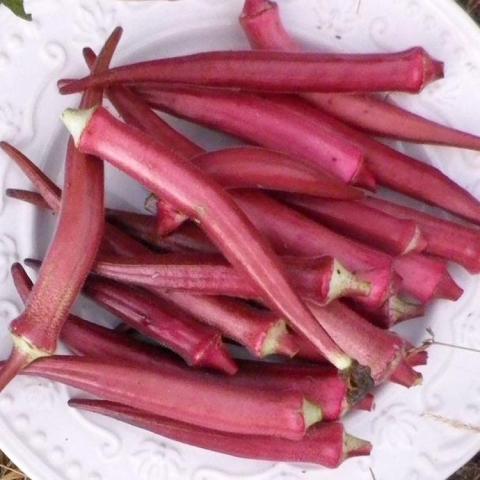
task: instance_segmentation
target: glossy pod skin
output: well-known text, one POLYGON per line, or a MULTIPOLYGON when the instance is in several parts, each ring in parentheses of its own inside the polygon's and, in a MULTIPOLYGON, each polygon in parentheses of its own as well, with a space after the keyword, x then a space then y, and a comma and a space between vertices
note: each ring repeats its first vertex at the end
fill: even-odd
POLYGON ((432 81, 443 77, 443 63, 432 58, 419 46, 402 52, 387 54, 327 54, 251 51, 216 51, 143 62, 114 68, 103 74, 95 74, 79 80, 61 80, 58 85, 62 94, 75 93, 93 86, 107 87, 118 84, 136 84, 144 82, 155 82, 161 84, 189 84, 216 87, 236 88, 246 90, 287 93, 304 91, 353 92, 403 91, 417 93, 432 81))
POLYGON ((373 173, 378 184, 429 204, 438 207, 475 223, 480 223, 480 202, 465 189, 457 184, 438 169, 400 152, 345 124, 308 103, 300 98, 289 96, 275 96, 275 102, 285 108, 289 108, 292 114, 304 114, 313 122, 319 122, 324 128, 328 127, 360 149, 365 155, 365 161, 367 168, 373 173), (425 188, 426 184, 430 188, 425 188))
POLYGON ((68 356, 55 356, 41 359, 28 366, 24 373, 50 379, 85 391, 102 399, 126 404, 147 412, 199 426, 225 432, 270 436, 299 440, 304 437, 307 427, 321 419, 321 410, 306 401, 300 393, 265 389, 259 390, 225 384, 222 379, 205 381, 194 371, 155 371, 120 361, 68 356))
POLYGON ((360 278, 371 282, 372 286, 370 297, 359 297, 358 301, 371 308, 379 308, 397 288, 424 302, 437 298, 457 299, 461 295, 462 291, 449 274, 445 262, 413 252, 401 256, 395 257, 337 233, 310 219, 299 212, 261 193, 249 191, 237 191, 232 194, 241 207, 260 231, 270 240, 278 252, 287 255, 331 255, 338 259, 350 270, 356 273, 360 278), (398 280, 391 272, 396 272, 401 278, 400 288, 397 286, 398 280), (374 279, 368 276, 375 274, 374 279))
POLYGON ((164 198, 198 221, 207 234, 232 264, 236 268, 247 276, 263 298, 279 313, 284 315, 294 328, 307 335, 334 365, 343 370, 351 367, 352 361, 338 347, 318 324, 303 303, 290 286, 283 269, 274 252, 226 192, 187 161, 169 151, 152 138, 133 128, 118 121, 101 107, 94 110, 84 111, 66 110, 62 118, 75 135, 75 140, 81 152, 95 154, 131 175, 160 197, 164 198), (110 135, 103 135, 106 130, 110 135))
POLYGON ((324 199, 318 199, 310 197, 297 195, 282 196, 282 199, 329 227, 345 235, 349 236, 394 255, 402 255, 413 251, 420 252, 426 249, 427 243, 423 237, 420 229, 414 221, 400 219, 355 201, 339 201, 324 199))
MULTIPOLYGON (((220 255, 195 253, 166 253, 137 258, 108 256, 102 256, 95 266, 95 273, 114 280, 127 283, 206 295, 220 295, 250 299, 258 299, 258 294, 249 284, 248 280, 234 270, 220 255)), ((346 296, 363 296, 369 293, 370 285, 358 279, 332 257, 313 257, 309 258, 281 257, 292 284, 303 296, 314 299, 320 303, 328 303, 334 299, 346 296)))
MULTIPOLYGON (((412 113, 391 103, 367 94, 358 94, 350 95, 334 93, 303 93, 303 98, 333 116, 361 130, 376 136, 381 136, 413 142, 428 143, 468 148, 476 150, 480 150, 480 137, 447 127, 412 113)), ((280 18, 278 3, 268 0, 246 0, 242 14, 240 18, 240 23, 253 48, 265 50, 288 51, 301 51, 301 46, 286 30, 280 18)))
POLYGON ((331 468, 337 467, 348 457, 368 455, 371 450, 371 445, 367 442, 345 434, 342 423, 328 423, 312 427, 300 441, 292 441, 279 438, 268 438, 257 436, 242 436, 213 431, 192 426, 187 424, 148 414, 124 405, 101 401, 89 400, 70 400, 70 406, 86 411, 105 415, 144 429, 165 437, 195 446, 239 457, 261 460, 312 463, 331 468))
POLYGON ((349 184, 365 184, 370 189, 375 190, 375 182, 373 178, 364 179, 368 174, 364 167, 364 156, 361 150, 339 136, 331 129, 326 129, 318 123, 314 124, 302 115, 297 115, 267 98, 246 92, 235 92, 227 90, 205 89, 195 86, 164 86, 160 89, 148 84, 135 90, 154 108, 236 136, 251 143, 273 150, 279 151, 301 161, 307 165, 328 173, 349 184))
POLYGON ((463 266, 472 273, 480 273, 480 230, 474 228, 450 221, 401 205, 381 199, 369 197, 360 202, 370 207, 394 216, 398 218, 412 220, 419 225, 427 242, 426 252, 432 255, 440 257, 457 263, 463 266))
MULTIPOLYGON (((73 142, 69 141, 67 148, 65 174, 65 190, 62 200, 57 230, 50 246, 44 265, 24 311, 10 326, 14 345, 9 360, 0 372, 0 391, 4 388, 21 369, 37 358, 51 355, 55 352, 62 327, 96 258, 103 236, 105 219, 104 212, 104 167, 100 160, 80 153, 75 147, 73 142), (78 248, 72 252, 71 243, 72 239, 76 239, 78 248)), ((122 34, 122 28, 116 28, 107 40, 95 65, 95 71, 100 72, 107 69, 122 34)), ((88 89, 81 100, 81 108, 88 108, 102 101, 102 89, 88 89)))

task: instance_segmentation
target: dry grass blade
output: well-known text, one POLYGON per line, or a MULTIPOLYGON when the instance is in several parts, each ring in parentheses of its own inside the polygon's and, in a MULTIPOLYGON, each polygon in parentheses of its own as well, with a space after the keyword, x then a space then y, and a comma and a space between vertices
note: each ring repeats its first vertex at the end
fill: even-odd
POLYGON ((28 480, 26 476, 21 472, 17 468, 1 451, 0 454, 0 480, 28 480))

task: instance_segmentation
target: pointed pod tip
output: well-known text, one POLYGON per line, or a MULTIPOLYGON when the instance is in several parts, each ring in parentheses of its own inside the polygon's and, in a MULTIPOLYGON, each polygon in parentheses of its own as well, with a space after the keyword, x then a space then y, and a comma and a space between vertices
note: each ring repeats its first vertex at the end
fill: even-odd
POLYGON ((62 114, 62 120, 68 130, 72 136, 76 147, 78 147, 82 135, 84 131, 98 107, 99 106, 95 106, 88 109, 79 109, 67 108, 62 114))

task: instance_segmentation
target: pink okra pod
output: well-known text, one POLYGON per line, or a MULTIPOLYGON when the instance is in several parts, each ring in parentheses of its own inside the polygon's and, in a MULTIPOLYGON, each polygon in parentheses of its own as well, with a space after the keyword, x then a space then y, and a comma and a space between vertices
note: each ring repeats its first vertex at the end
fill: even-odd
POLYGON ((363 193, 359 190, 349 186, 336 178, 319 170, 308 166, 289 156, 277 151, 264 148, 247 146, 241 146, 205 153, 192 158, 192 162, 226 188, 256 188, 309 195, 325 198, 331 198, 351 200, 363 197, 363 193))
POLYGON ((415 221, 400 219, 355 201, 339 201, 313 198, 308 196, 290 195, 285 198, 287 202, 316 219, 325 225, 341 233, 359 240, 394 255, 401 255, 411 252, 422 252, 428 245, 415 221))
MULTIPOLYGON (((230 379, 236 385, 261 389, 265 387, 275 390, 296 390, 302 392, 307 399, 322 409, 322 421, 337 420, 352 407, 357 407, 356 390, 350 388, 347 382, 335 368, 327 365, 315 366, 308 366, 242 361, 240 370, 234 377, 223 377, 221 381, 230 383, 230 379)), ((124 334, 91 323, 76 317, 71 317, 64 327, 61 338, 73 352, 89 357, 112 358, 130 362, 135 365, 161 372, 165 370, 173 372, 187 368, 174 358, 157 347, 142 343, 124 334)), ((209 373, 204 373, 204 381, 219 377, 209 373)), ((370 397, 359 405, 367 408, 371 402, 370 397)))
POLYGON ((214 360, 224 358, 223 364, 231 363, 229 367, 224 370, 234 374, 236 370, 228 354, 223 348, 219 331, 247 347, 252 354, 259 357, 275 354, 284 354, 292 357, 296 352, 296 347, 287 331, 285 321, 272 314, 258 312, 247 305, 233 300, 211 298, 203 303, 202 298, 169 292, 160 297, 144 291, 103 279, 92 279, 87 282, 85 291, 88 296, 121 318, 125 322, 146 335, 155 339, 181 355, 189 363, 201 366, 202 358, 206 361, 211 357, 210 364, 214 364, 214 360), (220 310, 220 315, 199 315, 190 304, 215 307, 220 310), (190 355, 196 344, 198 351, 195 355, 190 355), (198 318, 211 326, 199 325, 198 318), (189 347, 187 351, 181 348, 186 343, 189 347), (221 317, 227 309, 230 315, 221 317), (198 344, 202 336, 204 341, 198 344))
POLYGON ((164 86, 160 89, 148 85, 137 90, 151 106, 166 112, 219 130, 272 150, 278 150, 322 172, 326 171, 346 183, 360 185, 375 190, 375 180, 365 167, 363 152, 344 139, 340 139, 332 129, 326 130, 318 123, 314 124, 301 115, 292 115, 291 110, 283 107, 274 101, 250 93, 205 89, 194 87, 164 86))
POLYGON ((363 204, 401 219, 411 220, 417 223, 421 230, 423 235, 427 242, 426 253, 446 259, 457 263, 463 266, 472 273, 480 273, 480 230, 434 216, 424 212, 388 201, 381 199, 369 197, 361 202, 363 204))
POLYGON ((268 98, 291 111, 292 115, 305 115, 311 122, 320 124, 326 130, 330 129, 346 141, 348 140, 365 154, 366 166, 373 174, 380 185, 438 207, 476 223, 480 223, 480 202, 465 189, 449 178, 438 169, 432 166, 397 151, 392 148, 349 126, 316 108, 300 98, 292 96, 277 96, 268 98))
MULTIPOLYGON (((330 421, 338 419, 359 400, 355 388, 333 367, 327 365, 321 366, 301 366, 245 361, 240 363, 242 370, 233 377, 233 384, 261 389, 265 387, 275 390, 298 390, 313 403, 322 409, 322 419, 330 421)), ((73 352, 90 357, 111 358, 130 362, 135 365, 161 372, 165 371, 174 372, 178 370, 182 373, 187 368, 178 360, 157 347, 139 342, 126 335, 86 321, 78 317, 71 315, 62 332, 62 339, 73 352)), ((27 299, 33 284, 20 264, 13 264, 12 271, 15 284, 23 300, 27 299)), ((218 378, 211 374, 205 374, 203 379, 208 382, 210 378, 218 378)), ((224 377, 222 382, 231 382, 224 377)))
MULTIPOLYGON (((189 366, 213 368, 232 375, 237 371, 237 367, 222 342, 220 331, 200 324, 188 314, 165 300, 159 299, 143 291, 133 289, 111 281, 90 279, 86 284, 84 290, 90 298, 119 317, 132 328, 157 341, 182 357, 189 366)), ((33 265, 32 260, 27 260, 27 264, 33 265)))
MULTIPOLYGON (((337 420, 348 410, 357 405, 357 401, 361 401, 360 407, 368 409, 372 401, 369 397, 365 400, 358 398, 356 389, 333 367, 327 365, 319 366, 309 366, 278 364, 259 362, 241 361, 241 370, 232 379, 234 385, 262 389, 266 387, 275 390, 297 390, 322 410, 322 420, 327 421, 337 420)), ((86 321, 71 314, 62 331, 62 339, 68 347, 78 354, 106 359, 115 359, 130 362, 134 365, 160 372, 183 372, 187 368, 178 360, 157 347, 139 342, 126 335, 86 321)), ((13 264, 12 273, 17 289, 25 303, 33 285, 23 268, 18 264, 13 264)), ((218 377, 211 374, 204 374, 204 382, 212 378, 217 381, 218 377)), ((223 377, 223 382, 231 382, 223 377)))
POLYGON ((394 257, 354 240, 342 236, 281 203, 260 193, 247 191, 234 191, 232 195, 258 229, 271 241, 278 253, 286 255, 331 255, 335 257, 351 271, 357 274, 360 278, 371 282, 373 299, 369 302, 369 297, 359 297, 358 301, 372 308, 380 308, 396 287, 397 279, 391 274, 394 270, 401 278, 401 290, 423 302, 438 298, 457 299, 461 291, 449 274, 444 262, 415 253, 394 257), (390 273, 390 277, 385 277, 383 282, 381 272, 390 273), (367 277, 373 272, 375 278, 367 277), (422 282, 417 281, 422 277, 422 282))
POLYGON ((350 369, 353 361, 335 344, 318 323, 292 288, 280 262, 266 240, 262 237, 229 195, 223 189, 190 163, 165 148, 154 139, 131 127, 120 122, 101 107, 88 110, 66 110, 63 115, 64 122, 73 133, 75 141, 80 151, 97 155, 133 177, 158 196, 162 197, 199 222, 203 230, 222 252, 230 263, 250 279, 260 295, 268 301, 269 306, 286 317, 292 326, 306 336, 341 370, 350 369))
POLYGON ((252 51, 215 51, 137 63, 114 68, 104 73, 99 73, 77 80, 66 79, 59 82, 60 92, 64 94, 75 93, 94 86, 108 87, 112 85, 122 84, 133 85, 146 82, 154 82, 160 84, 188 84, 258 91, 292 93, 303 91, 340 92, 361 92, 400 91, 417 93, 432 81, 443 77, 443 63, 431 58, 420 46, 402 52, 386 54, 329 54, 252 51))
MULTIPOLYGON (((303 97, 326 112, 353 126, 377 136, 383 136, 407 141, 455 146, 480 150, 480 137, 450 128, 429 120, 376 97, 364 94, 349 95, 334 93, 303 93, 303 97)), ((302 51, 301 46, 286 30, 281 20, 277 3, 269 0, 246 0, 240 22, 253 48, 265 50, 288 51, 302 51)))
MULTIPOLYGON (((95 273, 117 281, 148 287, 156 287, 162 289, 183 291, 205 295, 223 295, 248 299, 258 299, 257 292, 249 284, 249 279, 237 273, 220 255, 174 253, 153 255, 141 258, 119 257, 101 257, 95 267, 95 273)), ((327 303, 339 297, 369 295, 370 283, 359 280, 332 257, 316 257, 310 258, 284 257, 282 259, 293 286, 305 297, 311 298, 321 303, 327 303)))
MULTIPOLYGON (((204 152, 203 148, 197 145, 172 127, 153 112, 144 103, 131 89, 123 86, 117 86, 108 89, 105 93, 108 98, 125 122, 142 130, 161 140, 164 144, 171 145, 176 152, 186 158, 190 158, 204 152)), ((92 49, 86 48, 83 50, 84 58, 91 71, 96 61, 96 56, 92 49)))
MULTIPOLYGON (((79 152, 74 146, 73 142, 69 141, 66 154, 65 189, 57 228, 37 283, 33 289, 25 309, 12 323, 10 327, 13 341, 13 348, 9 359, 0 372, 0 391, 16 376, 19 371, 35 359, 51 355, 55 352, 62 327, 68 316, 69 311, 77 297, 98 253, 103 235, 105 219, 104 212, 104 171, 102 162, 79 152), (77 248, 72 252, 71 239, 77 240, 77 248)), ((116 28, 107 40, 94 67, 97 74, 107 68, 122 34, 122 28, 116 28)), ((81 107, 88 108, 102 101, 102 89, 89 89, 82 98, 81 107)))
MULTIPOLYGON (((179 354, 190 365, 215 367, 231 374, 236 373, 236 367, 222 343, 220 332, 244 346, 257 358, 275 354, 293 357, 297 351, 296 345, 289 333, 284 319, 270 312, 254 308, 242 301, 220 297, 195 295, 152 287, 149 288, 150 292, 109 280, 91 277, 86 283, 84 291, 92 299, 119 317, 130 326, 179 354)), ((36 261, 27 258, 26 263, 31 266, 38 265, 36 261)))
MULTIPOLYGON (((316 366, 277 364, 262 362, 240 361, 241 369, 234 377, 222 377, 223 382, 261 389, 265 387, 277 390, 297 390, 322 410, 322 421, 332 421, 338 419, 352 407, 358 408, 355 388, 351 389, 346 379, 333 367, 326 365, 316 366)), ((130 362, 135 365, 161 372, 165 370, 174 371, 188 368, 159 348, 132 339, 127 335, 91 323, 76 317, 71 317, 64 327, 61 338, 74 352, 88 357, 113 358, 130 362)), ((361 401, 360 406, 367 409, 372 401, 370 397, 361 401)), ((204 381, 218 377, 210 373, 204 373, 204 381)))
POLYGON ((380 309, 371 309, 353 301, 344 302, 351 308, 360 314, 374 324, 382 328, 389 329, 398 323, 423 316, 426 310, 426 305, 412 300, 404 298, 396 294, 390 296, 380 309))
POLYGON ((245 435, 235 435, 193 426, 188 424, 157 416, 116 403, 94 400, 74 400, 69 401, 70 406, 86 411, 101 414, 174 440, 209 450, 244 458, 260 460, 309 463, 316 464, 331 468, 336 468, 349 457, 368 455, 372 449, 370 443, 346 434, 342 423, 327 423, 312 427, 300 441, 293 441, 276 437, 267 438, 259 436, 245 435))
MULTIPOLYGON (((167 230, 159 231, 158 224, 158 220, 155 216, 117 210, 107 210, 108 219, 114 224, 117 225, 134 237, 148 244, 152 247, 158 249, 178 252, 191 251, 213 254, 218 253, 218 249, 212 244, 208 238, 197 226, 192 223, 185 223, 178 227, 178 223, 175 223, 175 230, 165 236, 162 234, 167 230)), ((183 217, 180 223, 184 221, 183 217)), ((165 223, 161 223, 165 227, 165 223)))
POLYGON ((105 400, 122 403, 147 412, 206 428, 225 432, 280 437, 298 441, 303 438, 308 427, 321 420, 321 409, 309 402, 300 392, 242 387, 224 383, 222 379, 205 381, 203 376, 194 371, 185 370, 167 371, 159 371, 132 365, 121 360, 66 356, 55 356, 48 358, 40 359, 29 366, 24 372, 29 375, 39 376, 77 388, 105 400))

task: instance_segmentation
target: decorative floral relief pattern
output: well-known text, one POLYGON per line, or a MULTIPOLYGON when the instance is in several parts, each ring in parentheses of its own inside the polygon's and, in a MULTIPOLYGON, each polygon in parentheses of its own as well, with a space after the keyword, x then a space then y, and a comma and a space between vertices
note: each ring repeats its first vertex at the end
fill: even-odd
MULTIPOLYGON (((106 419, 99 420, 64 407, 67 390, 48 382, 27 380, 20 384, 28 387, 21 393, 13 387, 0 396, 0 431, 10 433, 0 437, 0 444, 15 455, 13 439, 28 447, 31 453, 30 466, 38 472, 52 470, 48 480, 80 479, 99 480, 103 478, 153 480, 227 480, 232 478, 258 480, 343 480, 347 478, 370 479, 368 467, 373 462, 374 470, 381 479, 383 456, 374 454, 372 459, 352 460, 336 472, 285 464, 250 463, 242 460, 242 473, 229 471, 232 462, 229 458, 182 447, 106 419), (36 411, 21 405, 37 402, 36 411), (125 459, 121 452, 129 452, 125 459)), ((60 105, 59 97, 53 94, 55 81, 67 65, 75 65, 79 45, 90 44, 97 48, 117 23, 124 25, 129 35, 128 49, 143 48, 148 43, 160 44, 165 34, 160 28, 153 36, 143 36, 144 26, 159 23, 177 25, 176 11, 182 14, 181 27, 195 35, 199 11, 211 21, 213 36, 217 25, 226 25, 226 18, 234 25, 243 0, 188 0, 145 2, 107 2, 100 0, 81 0, 73 6, 66 0, 31 0, 32 8, 39 12, 33 23, 5 22, 0 33, 0 92, 5 82, 16 81, 13 59, 21 55, 38 73, 17 89, 27 95, 13 93, 0 99, 0 138, 28 143, 28 151, 47 153, 58 125, 45 124, 44 109, 55 111, 60 105), (53 13, 60 9, 68 10, 61 23, 53 13), (74 42, 65 41, 73 35, 74 42)), ((448 124, 455 124, 454 107, 465 103, 464 96, 468 93, 470 102, 480 102, 479 88, 480 52, 467 48, 462 36, 455 34, 463 16, 449 0, 344 0, 281 0, 287 13, 286 21, 305 26, 306 37, 313 39, 331 38, 342 37, 345 48, 390 50, 395 48, 404 26, 409 29, 409 36, 437 52, 449 63, 448 78, 426 90, 420 98, 423 105, 448 124)), ((445 387, 451 380, 449 367, 464 353, 448 349, 425 371, 425 382, 418 395, 405 396, 405 401, 381 396, 375 414, 359 413, 371 418, 357 433, 371 439, 377 447, 400 446, 407 454, 394 480, 436 480, 447 477, 459 464, 449 453, 461 451, 474 453, 478 448, 478 441, 470 435, 457 431, 448 435, 450 443, 439 437, 436 423, 421 416, 421 412, 445 412, 448 417, 479 424, 480 384, 465 390, 464 405, 452 404, 445 387), (465 410, 465 418, 455 417, 455 406, 465 410)), ((436 309, 429 320, 439 339, 475 348, 480 344, 478 321, 478 282, 469 282, 469 290, 461 305, 436 309)), ((0 277, 3 299, 0 303, 0 342, 7 343, 7 323, 18 314, 13 287, 5 281, 11 261, 16 259, 16 244, 24 231, 12 222, 14 202, 0 213, 0 277)), ((475 154, 461 154, 451 149, 448 168, 475 192, 480 193, 480 183, 475 154)), ((446 159, 434 149, 421 152, 439 164, 446 159)), ((480 124, 478 118, 472 118, 470 125, 473 132, 480 124)), ((354 418, 347 418, 347 429, 356 424, 354 418)), ((465 371, 465 385, 470 380, 465 371)), ((480 44, 477 37, 470 43, 480 44)), ((471 26, 465 24, 465 35, 471 26)))
POLYGON ((18 255, 17 250, 16 243, 9 235, 5 235, 0 238, 0 283, 3 283, 9 277, 10 267, 14 262, 18 260, 18 255))
POLYGON ((164 479, 181 480, 185 462, 178 450, 169 445, 152 440, 146 440, 130 455, 130 460, 134 466, 136 477, 140 480, 151 480, 164 479))
MULTIPOLYGON (((9 102, 7 102, 0 106, 0 138, 12 142, 17 140, 21 132, 23 120, 23 110, 9 102)), ((2 62, 2 55, 0 52, 0 69, 2 62)))
POLYGON ((111 2, 103 2, 98 0, 87 2, 79 2, 76 12, 76 17, 75 28, 76 34, 74 38, 76 42, 84 44, 95 45, 101 44, 110 33, 116 25, 116 14, 111 2))
POLYGON ((77 419, 78 423, 84 426, 87 430, 96 435, 103 438, 103 442, 99 446, 100 454, 106 459, 111 460, 119 456, 123 443, 119 435, 98 425, 92 418, 95 418, 87 414, 83 413, 79 410, 75 409, 71 409, 71 415, 77 419))

